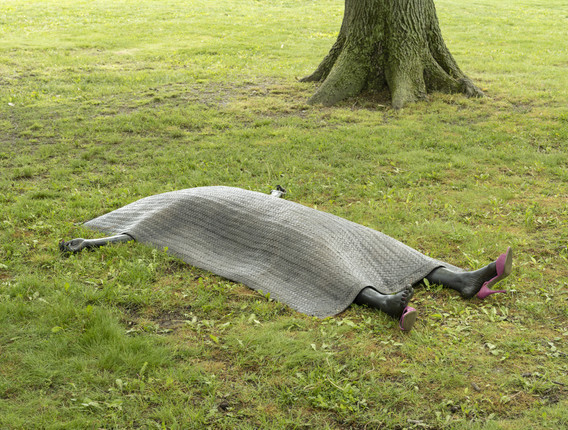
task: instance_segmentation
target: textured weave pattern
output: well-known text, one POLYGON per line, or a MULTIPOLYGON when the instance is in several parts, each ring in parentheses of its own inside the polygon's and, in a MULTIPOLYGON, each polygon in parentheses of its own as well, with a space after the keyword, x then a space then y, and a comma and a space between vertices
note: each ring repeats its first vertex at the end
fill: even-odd
POLYGON ((457 268, 430 258, 382 233, 339 217, 265 194, 231 187, 203 187, 170 192, 145 198, 85 223, 87 227, 109 234, 127 233, 138 241, 161 248, 167 247, 169 253, 178 256, 188 263, 234 281, 241 282, 251 288, 261 291, 303 313, 320 317, 336 315, 348 307, 363 288, 370 286, 385 294, 396 293, 408 285, 419 281, 437 267, 457 268))

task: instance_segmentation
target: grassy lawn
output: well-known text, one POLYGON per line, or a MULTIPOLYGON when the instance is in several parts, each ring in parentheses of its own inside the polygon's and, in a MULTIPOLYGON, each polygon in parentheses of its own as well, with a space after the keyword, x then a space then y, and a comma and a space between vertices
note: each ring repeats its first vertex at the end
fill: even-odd
POLYGON ((312 72, 330 48, 342 23, 342 0, 213 1, 149 0, 3 0, 0 5, 0 429, 163 429, 304 428, 335 429, 566 428, 568 424, 568 19, 565 0, 436 1, 442 32, 459 65, 488 95, 482 100, 439 94, 394 113, 384 100, 371 95, 330 108, 305 104, 316 86, 295 80, 312 72), (306 317, 243 286, 189 266, 159 250, 132 242, 64 258, 56 247, 61 238, 97 237, 80 224, 147 195, 203 185, 229 185, 267 192, 278 183, 289 189, 288 199, 342 216, 386 233, 431 256, 472 270, 492 261, 510 245, 515 249, 514 274, 501 284, 511 293, 467 301, 435 285, 419 289, 412 303, 421 314, 413 332, 398 331, 395 321, 368 308, 353 306, 337 317, 323 320, 306 317))

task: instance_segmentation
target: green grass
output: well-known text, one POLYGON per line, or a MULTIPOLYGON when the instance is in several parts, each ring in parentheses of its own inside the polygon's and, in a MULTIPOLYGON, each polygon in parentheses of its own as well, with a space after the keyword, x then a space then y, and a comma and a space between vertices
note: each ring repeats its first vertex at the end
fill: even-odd
POLYGON ((568 426, 568 198, 568 89, 567 15, 563 1, 436 2, 445 40, 462 68, 489 96, 481 100, 440 94, 395 113, 372 95, 327 109, 305 104, 315 86, 294 79, 309 74, 329 50, 341 23, 342 1, 127 1, 4 1, 0 12, 0 428, 118 428, 324 428, 486 428, 490 429, 561 428, 568 426), (79 224, 150 194, 217 183, 268 192, 278 183, 290 190, 287 198, 383 231, 432 256, 466 268, 476 268, 493 260, 510 245, 515 249, 514 274, 502 284, 511 294, 467 302, 436 285, 418 290, 412 303, 421 314, 413 332, 401 333, 392 319, 356 305, 334 319, 319 320, 306 317, 249 289, 191 267, 164 253, 139 244, 124 244, 65 258, 58 254, 58 240, 94 236, 79 224))

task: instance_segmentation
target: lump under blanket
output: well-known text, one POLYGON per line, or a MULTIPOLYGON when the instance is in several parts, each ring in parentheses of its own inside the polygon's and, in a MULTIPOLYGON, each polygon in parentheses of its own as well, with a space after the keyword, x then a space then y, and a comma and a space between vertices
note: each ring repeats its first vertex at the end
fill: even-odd
POLYGON ((147 197, 87 222, 84 226, 109 234, 126 233, 138 241, 155 246, 181 258, 188 263, 234 281, 241 282, 253 289, 263 292, 305 314, 320 317, 336 315, 348 307, 363 288, 371 286, 383 294, 397 293, 407 285, 420 281, 436 267, 458 268, 426 256, 394 239, 380 232, 333 215, 266 194, 231 187, 202 187, 171 192, 147 197))

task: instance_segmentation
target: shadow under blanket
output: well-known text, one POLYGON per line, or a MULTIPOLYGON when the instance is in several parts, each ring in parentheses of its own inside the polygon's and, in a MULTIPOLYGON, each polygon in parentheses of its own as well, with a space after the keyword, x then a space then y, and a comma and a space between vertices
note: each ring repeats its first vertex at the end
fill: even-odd
POLYGON ((85 223, 86 227, 109 234, 128 234, 137 241, 155 246, 181 258, 188 263, 264 293, 305 314, 322 318, 340 313, 350 305, 362 289, 369 286, 384 294, 398 293, 407 285, 421 281, 428 273, 440 266, 462 271, 451 265, 431 258, 380 232, 333 215, 266 194, 237 188, 217 186, 181 190, 147 197, 85 223))

